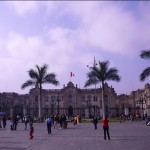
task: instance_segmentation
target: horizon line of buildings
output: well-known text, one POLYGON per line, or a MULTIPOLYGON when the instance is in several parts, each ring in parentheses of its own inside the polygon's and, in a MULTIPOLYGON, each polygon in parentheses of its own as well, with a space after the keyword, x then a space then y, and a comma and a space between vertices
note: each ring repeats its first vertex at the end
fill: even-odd
MULTIPOLYGON (((97 116, 102 115, 103 108, 102 107, 102 88, 86 89, 82 89, 75 85, 71 81, 61 89, 42 89, 41 113, 43 117, 50 114, 65 114, 71 116, 78 114, 82 117, 91 117, 96 114, 97 116)), ((124 94, 117 95, 114 88, 110 87, 106 82, 105 85, 105 94, 104 96, 106 113, 113 117, 119 116, 121 114, 129 115, 135 113, 141 114, 142 116, 146 114, 150 117, 150 84, 147 83, 143 89, 139 89, 135 91, 132 91, 130 95, 124 94)), ((26 115, 30 115, 38 117, 39 101, 40 96, 39 95, 39 87, 37 86, 30 90, 29 94, 20 94, 12 92, 6 92, 0 93, 0 113, 5 113, 10 116, 17 115, 22 116, 26 115)))

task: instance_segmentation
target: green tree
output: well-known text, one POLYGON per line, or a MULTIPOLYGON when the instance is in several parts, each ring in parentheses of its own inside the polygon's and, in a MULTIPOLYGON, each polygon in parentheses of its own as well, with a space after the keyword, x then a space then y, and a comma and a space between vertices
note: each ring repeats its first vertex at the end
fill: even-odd
MULTIPOLYGON (((150 67, 147 67, 147 69, 146 67, 140 75, 140 81, 144 81, 150 74, 150 67)), ((141 58, 146 59, 150 59, 150 50, 142 50, 140 56, 141 58)))
POLYGON ((30 86, 38 86, 39 88, 39 94, 40 92, 39 97, 40 95, 39 102, 39 118, 41 118, 41 109, 42 93, 42 85, 47 83, 55 85, 58 85, 59 83, 59 82, 56 78, 56 77, 55 73, 47 73, 48 65, 44 64, 44 65, 40 67, 37 65, 36 64, 35 69, 30 69, 28 72, 30 79, 25 82, 21 87, 23 89, 30 86))
POLYGON ((105 89, 104 87, 105 81, 113 80, 114 81, 120 81, 120 76, 118 74, 118 70, 115 68, 110 68, 109 70, 109 61, 104 61, 100 62, 99 60, 98 66, 94 65, 92 66, 94 67, 90 67, 90 72, 87 73, 87 78, 88 78, 85 84, 85 87, 95 84, 100 83, 101 81, 102 85, 102 102, 103 114, 103 118, 104 118, 106 114, 105 105, 104 97, 105 89))

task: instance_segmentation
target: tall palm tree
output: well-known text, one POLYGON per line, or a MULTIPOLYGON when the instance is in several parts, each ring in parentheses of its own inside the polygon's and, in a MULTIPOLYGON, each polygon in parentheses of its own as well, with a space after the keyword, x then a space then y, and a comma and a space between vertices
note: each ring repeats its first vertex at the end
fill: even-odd
POLYGON ((37 65, 34 67, 37 69, 33 70, 35 69, 30 69, 28 72, 30 79, 25 82, 21 87, 23 89, 29 86, 35 85, 33 86, 36 86, 36 84, 39 88, 39 93, 40 91, 39 97, 40 95, 39 102, 39 118, 41 118, 41 109, 42 93, 42 84, 49 83, 54 85, 58 85, 59 83, 59 82, 56 78, 56 77, 55 73, 47 73, 48 65, 44 64, 44 65, 40 67, 37 65))
POLYGON ((105 81, 110 80, 116 81, 120 81, 120 76, 118 74, 118 70, 115 68, 110 68, 109 70, 109 61, 104 61, 100 62, 99 60, 98 67, 96 65, 92 65, 94 66, 90 68, 90 72, 88 73, 87 74, 87 78, 88 78, 85 84, 85 87, 101 82, 102 84, 102 100, 103 114, 103 118, 105 117, 106 113, 105 106, 104 95, 105 89, 104 87, 105 81))
MULTIPOLYGON (((150 67, 148 67, 143 70, 143 71, 140 75, 140 80, 143 81, 149 76, 150 76, 150 67)), ((141 58, 145 59, 149 59, 150 61, 150 50, 142 50, 140 56, 141 58)))

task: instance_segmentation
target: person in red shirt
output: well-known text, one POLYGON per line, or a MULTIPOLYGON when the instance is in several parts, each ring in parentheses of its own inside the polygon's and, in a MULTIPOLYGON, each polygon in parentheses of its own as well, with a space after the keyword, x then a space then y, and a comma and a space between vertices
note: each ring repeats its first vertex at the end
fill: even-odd
POLYGON ((108 126, 109 120, 108 121, 107 116, 105 116, 105 117, 102 121, 104 133, 104 140, 106 140, 106 132, 109 140, 110 140, 109 129, 109 124, 108 126))

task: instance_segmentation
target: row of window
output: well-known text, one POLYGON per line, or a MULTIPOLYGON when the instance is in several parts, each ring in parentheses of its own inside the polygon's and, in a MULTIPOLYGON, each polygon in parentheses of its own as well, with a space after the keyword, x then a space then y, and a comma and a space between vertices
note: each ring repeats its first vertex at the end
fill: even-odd
MULTIPOLYGON (((92 96, 90 95, 89 94, 86 98, 86 96, 82 96, 82 102, 87 102, 85 101, 90 102, 92 100, 92 96)), ((97 100, 97 96, 93 96, 93 101, 96 102, 97 100)))
MULTIPOLYGON (((87 96, 83 96, 81 97, 82 101, 82 102, 89 101, 89 102, 93 99, 94 102, 96 102, 98 98, 97 96, 93 96, 89 95, 87 96)), ((58 96, 51 96, 51 101, 59 100, 63 99, 63 95, 62 97, 58 96)), ((70 96, 69 94, 68 99, 70 102, 73 97, 72 95, 71 95, 70 96)), ((49 97, 45 97, 44 100, 45 98, 45 102, 49 102, 49 97)), ((38 102, 38 96, 35 96, 35 102, 38 102)))

